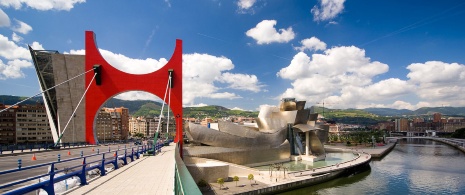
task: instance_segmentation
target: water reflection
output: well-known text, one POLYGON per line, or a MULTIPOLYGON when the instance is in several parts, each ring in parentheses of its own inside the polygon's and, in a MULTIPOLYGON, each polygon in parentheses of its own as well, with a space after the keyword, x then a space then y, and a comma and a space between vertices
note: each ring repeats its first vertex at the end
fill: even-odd
POLYGON ((295 190, 290 192, 282 193, 287 195, 294 194, 465 194, 465 155, 460 151, 442 143, 429 140, 419 139, 405 139, 399 141, 397 145, 389 154, 379 161, 373 161, 370 163, 371 169, 351 176, 342 177, 328 182, 305 188, 295 190))

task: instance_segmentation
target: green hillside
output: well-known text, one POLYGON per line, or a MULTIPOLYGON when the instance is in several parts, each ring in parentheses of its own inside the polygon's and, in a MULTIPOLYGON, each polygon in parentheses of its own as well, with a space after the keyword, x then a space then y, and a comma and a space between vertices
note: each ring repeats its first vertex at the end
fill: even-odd
POLYGON ((183 108, 184 116, 184 117, 195 118, 203 118, 209 116, 207 117, 218 118, 225 117, 233 115, 238 116, 252 117, 256 117, 258 116, 258 112, 245 111, 239 110, 231 110, 227 108, 220 106, 216 106, 212 105, 214 106, 194 107, 187 107, 183 108))

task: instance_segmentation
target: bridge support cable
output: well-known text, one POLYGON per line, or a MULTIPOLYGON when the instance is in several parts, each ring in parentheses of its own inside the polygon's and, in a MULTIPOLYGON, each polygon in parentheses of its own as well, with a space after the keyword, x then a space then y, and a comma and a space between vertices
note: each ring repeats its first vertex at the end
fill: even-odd
POLYGON ((169 84, 168 95, 168 99, 167 116, 167 126, 166 137, 169 138, 169 132, 170 116, 169 118, 170 109, 169 105, 171 105, 170 101, 171 97, 171 90, 173 86, 172 84, 171 77, 172 71, 170 71, 169 74, 169 84))
POLYGON ((72 77, 72 78, 62 82, 56 85, 41 92, 35 95, 25 99, 10 106, 2 110, 0 110, 0 113, 5 111, 15 106, 24 102, 37 96, 42 94, 59 86, 83 75, 93 70, 92 68, 91 70, 89 70, 74 77, 72 77))
POLYGON ((69 118, 69 119, 66 124, 57 141, 55 144, 55 148, 58 145, 71 120, 73 119, 73 117, 75 114, 81 103, 90 87, 96 77, 98 73, 96 72, 92 78, 89 84, 84 92, 84 93, 81 98, 77 105, 73 111, 73 112, 69 118))
POLYGON ((169 87, 170 89, 171 77, 171 73, 170 73, 167 84, 164 97, 162 106, 160 116, 159 114, 159 119, 156 132, 154 136, 154 143, 153 143, 154 145, 157 144, 157 140, 159 132, 159 131, 161 124, 161 117, 163 114, 164 107, 169 87))

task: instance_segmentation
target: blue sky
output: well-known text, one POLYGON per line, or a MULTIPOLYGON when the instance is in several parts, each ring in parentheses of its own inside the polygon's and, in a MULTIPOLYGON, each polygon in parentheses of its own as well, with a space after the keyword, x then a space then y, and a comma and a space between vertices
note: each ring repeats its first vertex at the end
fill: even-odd
MULTIPOLYGON (((404 1, 317 0, 299 1, 243 0, 226 1, 214 0, 189 1, 185 0, 126 1, 46 0, 0 0, 0 94, 26 96, 31 96, 39 92, 39 87, 27 45, 37 49, 57 50, 61 53, 84 54, 84 31, 91 30, 96 33, 98 45, 103 56, 113 65, 122 70, 136 74, 153 71, 162 66, 171 57, 176 39, 183 39, 184 96, 183 101, 184 106, 219 105, 235 109, 255 110, 261 105, 277 105, 281 97, 292 97, 307 101, 307 107, 325 101, 325 106, 336 108, 356 108, 379 107, 415 109, 420 107, 453 106, 465 106, 465 100, 462 95, 465 88, 465 2, 459 0, 427 1, 420 0, 404 1)), ((122 99, 153 99, 153 95, 137 92, 118 95, 122 99)))

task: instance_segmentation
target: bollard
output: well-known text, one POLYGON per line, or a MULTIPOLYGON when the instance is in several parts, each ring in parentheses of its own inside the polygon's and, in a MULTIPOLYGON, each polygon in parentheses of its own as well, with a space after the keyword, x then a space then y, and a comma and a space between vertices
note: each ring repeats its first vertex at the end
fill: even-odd
POLYGON ((83 151, 81 149, 80 156, 81 157, 83 157, 83 151))
POLYGON ((108 152, 110 152, 110 145, 108 148, 108 152))
POLYGON ((97 149, 97 154, 99 154, 99 149, 97 149))
POLYGON ((22 160, 20 159, 18 159, 18 169, 21 169, 22 164, 22 160))
POLYGON ((61 154, 58 154, 58 158, 57 161, 60 162, 61 160, 61 154))

